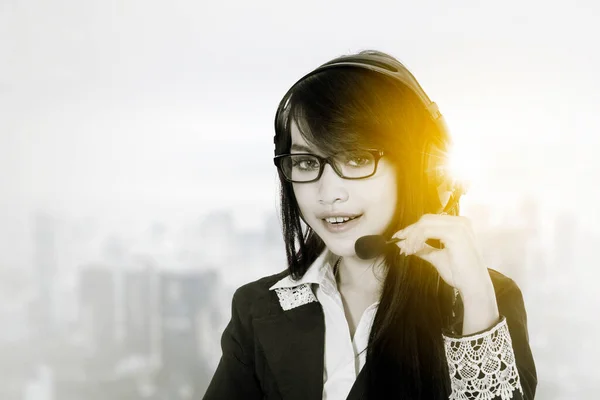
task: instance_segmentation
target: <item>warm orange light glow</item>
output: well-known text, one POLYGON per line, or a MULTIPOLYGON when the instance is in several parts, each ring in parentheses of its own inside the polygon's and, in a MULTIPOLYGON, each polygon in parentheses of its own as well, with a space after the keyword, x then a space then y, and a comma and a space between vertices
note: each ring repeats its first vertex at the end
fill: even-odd
POLYGON ((470 136, 465 132, 461 135, 454 135, 453 140, 453 144, 448 148, 446 163, 447 173, 456 181, 466 188, 481 178, 481 151, 476 142, 470 140, 470 136))

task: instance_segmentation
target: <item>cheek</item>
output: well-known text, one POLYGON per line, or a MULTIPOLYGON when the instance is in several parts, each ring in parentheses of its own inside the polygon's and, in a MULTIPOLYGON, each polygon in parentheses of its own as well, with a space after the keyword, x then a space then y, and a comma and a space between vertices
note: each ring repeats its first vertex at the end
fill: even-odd
POLYGON ((293 184, 293 189, 295 197, 299 207, 302 214, 305 215, 306 213, 305 211, 309 209, 311 204, 311 200, 315 196, 311 192, 310 188, 306 185, 299 185, 293 184))
POLYGON ((369 188, 365 188, 364 193, 368 194, 364 198, 373 213, 386 220, 387 220, 393 216, 396 210, 398 201, 397 184, 395 180, 391 179, 387 179, 383 182, 382 182, 376 186, 369 188))

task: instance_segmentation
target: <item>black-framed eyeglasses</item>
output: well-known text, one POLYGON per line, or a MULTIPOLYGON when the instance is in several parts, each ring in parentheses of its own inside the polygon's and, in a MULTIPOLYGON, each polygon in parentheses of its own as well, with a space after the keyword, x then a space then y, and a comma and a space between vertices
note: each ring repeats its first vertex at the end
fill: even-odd
POLYGON ((274 162, 281 172, 287 181, 298 183, 307 183, 319 180, 322 175, 325 164, 329 164, 332 168, 341 178, 354 180, 368 178, 376 173, 379 160, 384 154, 383 150, 373 149, 359 149, 343 151, 331 157, 324 158, 310 153, 299 153, 278 155, 274 157, 274 162))

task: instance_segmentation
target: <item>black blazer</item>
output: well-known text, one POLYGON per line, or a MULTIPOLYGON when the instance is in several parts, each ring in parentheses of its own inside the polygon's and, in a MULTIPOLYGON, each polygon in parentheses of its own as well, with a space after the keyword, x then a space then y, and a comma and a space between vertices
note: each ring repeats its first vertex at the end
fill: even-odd
MULTIPOLYGON (((321 400, 323 387, 324 351, 325 328, 323 311, 319 302, 313 302, 285 311, 281 308, 277 293, 268 289, 289 273, 285 271, 239 287, 233 296, 231 320, 223 332, 221 343, 223 354, 203 399, 208 400, 226 399, 263 400, 321 400)), ((489 269, 496 294, 500 315, 506 318, 512 340, 515 357, 524 396, 518 391, 513 392, 512 400, 533 400, 537 383, 536 369, 528 341, 527 319, 521 292, 514 281, 496 271, 489 269)), ((356 379, 347 400, 364 399, 367 362, 356 379)), ((461 307, 456 308, 460 314, 461 307)))

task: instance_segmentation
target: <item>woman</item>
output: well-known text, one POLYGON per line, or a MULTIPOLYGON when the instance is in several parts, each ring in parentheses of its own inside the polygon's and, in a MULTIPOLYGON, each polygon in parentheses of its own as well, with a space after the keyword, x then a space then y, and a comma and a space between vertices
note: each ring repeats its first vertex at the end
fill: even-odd
POLYGON ((528 341, 525 310, 520 290, 511 279, 485 267, 468 220, 458 215, 458 207, 452 207, 460 194, 450 176, 444 172, 444 156, 451 142, 440 113, 405 67, 389 55, 372 50, 334 59, 301 78, 284 96, 276 113, 275 160, 281 184, 281 211, 288 264, 286 271, 240 287, 233 296, 232 319, 222 335, 222 357, 204 399, 486 399, 533 399, 537 381, 535 367, 528 341), (373 254, 357 254, 357 239, 372 234, 394 239, 373 254))

